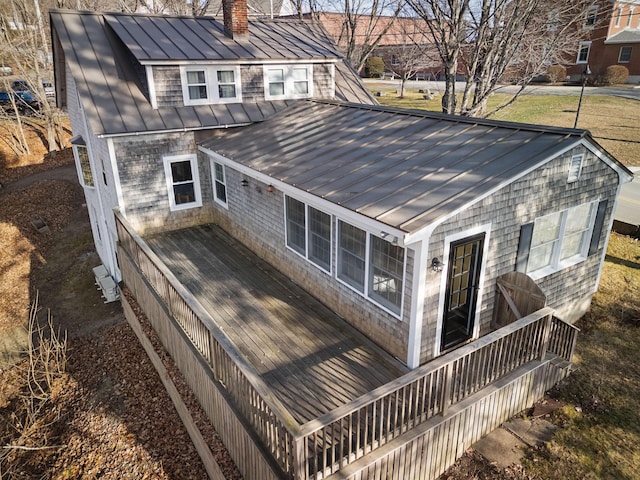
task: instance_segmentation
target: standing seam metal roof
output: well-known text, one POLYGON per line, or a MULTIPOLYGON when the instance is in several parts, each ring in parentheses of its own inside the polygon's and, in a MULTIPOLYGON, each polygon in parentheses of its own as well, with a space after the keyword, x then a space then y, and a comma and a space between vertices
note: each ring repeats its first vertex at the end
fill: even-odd
MULTIPOLYGON (((149 57, 142 46, 151 51, 191 58, 195 57, 210 60, 226 55, 240 55, 243 51, 238 43, 223 36, 221 24, 211 19, 176 17, 152 17, 154 21, 144 22, 145 15, 103 15, 98 13, 50 10, 52 28, 61 44, 91 129, 95 135, 118 135, 132 133, 170 131, 226 127, 262 121, 297 101, 265 101, 261 102, 153 108, 143 92, 138 75, 132 62, 131 55, 144 59, 149 57), (200 42, 212 42, 215 37, 223 37, 218 46, 220 50, 207 49, 200 42), (193 28, 187 30, 173 28, 184 23, 190 24, 193 28), (218 25, 209 31, 200 25, 218 25), (146 30, 135 30, 137 24, 143 24, 146 30), (183 42, 179 39, 192 39, 195 43, 183 42), (180 48, 169 45, 175 39, 180 48), (148 36, 152 31, 159 39, 148 36), (221 47, 233 43, 233 48, 221 47), (163 44, 160 49, 156 40, 163 44), (117 25, 115 30, 109 25, 117 25)), ((336 99, 367 103, 376 103, 352 70, 341 58, 336 65, 336 99)), ((272 34, 278 30, 291 42, 295 43, 299 31, 307 45, 315 32, 306 22, 291 22, 290 28, 270 20, 279 27, 265 27, 272 34)), ((320 45, 325 39, 324 33, 318 28, 316 43, 320 45)), ((329 48, 318 47, 314 54, 330 52, 329 48)), ((260 22, 252 22, 253 31, 260 30, 260 22)))
POLYGON ((467 118, 433 113, 321 101, 305 101, 286 110, 263 123, 224 132, 213 132, 202 146, 238 163, 326 200, 406 232, 413 233, 538 165, 544 159, 576 143, 588 133, 582 130, 565 129, 467 118))

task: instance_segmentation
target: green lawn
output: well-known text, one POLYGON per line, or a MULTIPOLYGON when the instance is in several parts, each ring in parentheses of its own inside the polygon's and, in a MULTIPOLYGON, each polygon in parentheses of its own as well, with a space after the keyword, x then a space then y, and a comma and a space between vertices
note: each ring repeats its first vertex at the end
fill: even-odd
MULTIPOLYGON (((608 151, 627 166, 640 166, 640 102, 611 96, 594 95, 583 98, 578 126, 589 130, 597 141, 608 151)), ((491 118, 512 121, 573 128, 579 96, 547 96, 523 95, 513 104, 491 118)), ((399 98, 395 88, 375 88, 376 84, 370 84, 371 91, 383 93, 376 99, 383 105, 406 108, 441 111, 441 97, 438 91, 432 100, 424 100, 423 94, 414 89, 405 90, 405 98, 399 98)), ((504 102, 510 97, 503 94, 494 94, 489 101, 489 110, 504 102)))
MULTIPOLYGON (((547 446, 529 450, 524 463, 526 474, 521 478, 570 480, 575 479, 640 479, 640 241, 612 233, 598 293, 594 297, 591 311, 576 324, 581 329, 574 359, 576 371, 553 392, 553 396, 566 402, 566 406, 554 414, 552 420, 562 427, 547 446)), ((579 127, 589 129, 598 142, 627 166, 640 165, 640 102, 605 96, 586 96, 582 104, 579 127)), ((568 127, 574 127, 578 96, 538 96, 528 95, 521 98, 493 118, 505 120, 568 127)), ((421 93, 409 90, 402 100, 394 90, 387 90, 377 99, 384 105, 440 111, 440 97, 426 101, 421 93)), ((497 94, 491 98, 490 107, 504 101, 505 96, 497 94)))

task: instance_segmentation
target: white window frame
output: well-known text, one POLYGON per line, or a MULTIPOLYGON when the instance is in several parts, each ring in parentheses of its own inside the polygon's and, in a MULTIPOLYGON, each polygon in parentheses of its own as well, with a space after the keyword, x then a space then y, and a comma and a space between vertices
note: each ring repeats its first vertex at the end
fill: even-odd
POLYGON ((202 206, 202 200, 197 157, 195 154, 186 154, 182 155, 166 156, 163 159, 169 203, 170 207, 170 211, 177 211, 200 207, 202 206), (186 161, 190 162, 192 178, 187 182, 174 182, 171 164, 186 161), (195 200, 191 202, 181 203, 176 203, 174 188, 175 185, 193 183, 194 194, 195 200))
POLYGON ((615 26, 615 27, 619 27, 620 26, 623 9, 623 6, 619 6, 616 19, 615 26))
POLYGON ((590 41, 586 41, 584 42, 580 42, 579 44, 578 53, 577 55, 576 64, 587 64, 589 60, 590 50, 592 42, 590 41), (580 59, 581 55, 581 53, 585 47, 587 51, 586 58, 583 60, 580 59))
POLYGON ((583 154, 579 154, 577 155, 573 155, 570 160, 568 173, 568 177, 567 182, 572 183, 576 181, 580 178, 583 164, 585 155, 583 154))
POLYGON ((621 46, 619 52, 618 63, 630 63, 631 59, 632 50, 632 46, 621 46), (622 57, 623 49, 628 49, 629 52, 627 60, 623 60, 622 57))
POLYGON ((628 17, 627 22, 627 28, 629 28, 631 27, 633 12, 634 14, 634 8, 632 5, 629 9, 628 17))
POLYGON ((91 163, 89 152, 87 145, 75 144, 72 145, 74 157, 77 163, 78 167, 78 175, 81 185, 87 188, 95 188, 95 177, 93 173, 93 169, 91 163), (83 160, 81 160, 79 149, 84 149, 86 156, 86 162, 87 172, 85 172, 83 160), (87 183, 85 173, 90 177, 91 183, 87 183))
MULTIPOLYGON (((211 104, 215 104, 238 103, 242 101, 241 77, 240 66, 228 65, 191 65, 180 67, 180 71, 182 88, 184 105, 187 106, 211 104), (204 72, 205 79, 203 84, 206 88, 207 94, 207 98, 195 99, 190 98, 187 76, 188 72, 200 72, 204 72), (219 92, 218 71, 234 71, 234 81, 236 97, 220 97, 219 92)), ((221 84, 226 86, 226 83, 221 84)))
POLYGON ((292 196, 284 194, 285 238, 285 242, 286 248, 305 259, 325 273, 332 274, 332 254, 334 234, 333 233, 334 228, 332 215, 312 205, 310 205, 292 196), (311 238, 312 232, 309 224, 310 220, 310 209, 316 210, 329 217, 329 255, 328 266, 314 260, 311 254, 311 238), (288 232, 289 220, 287 198, 300 203, 304 208, 304 225, 302 225, 304 231, 304 239, 305 243, 302 252, 290 245, 288 232))
POLYGON ((383 299, 377 299, 373 291, 372 258, 372 237, 376 237, 381 240, 395 246, 393 243, 380 236, 367 231, 347 221, 337 218, 335 227, 336 231, 336 272, 335 276, 336 280, 351 290, 357 293, 373 303, 386 312, 398 319, 402 319, 402 314, 404 307, 404 295, 406 283, 406 272, 407 250, 405 247, 397 247, 402 249, 403 254, 402 263, 402 273, 400 293, 400 305, 387 305, 383 299), (365 233, 364 276, 364 281, 363 290, 361 290, 347 281, 340 278, 340 232, 340 223, 346 224, 352 227, 357 228, 365 233))
POLYGON ((226 168, 224 164, 215 161, 211 158, 211 165, 212 183, 214 199, 215 202, 228 209, 228 194, 227 179, 226 168), (217 186, 219 183, 224 189, 225 195, 224 199, 219 196, 217 186), (216 167, 218 166, 221 168, 222 176, 222 180, 217 179, 216 167))
MULTIPOLYGON (((594 226, 597 211, 598 201, 583 204, 567 209, 537 218, 534 223, 533 234, 535 236, 536 223, 545 218, 559 213, 559 226, 556 238, 544 244, 549 244, 553 243, 550 263, 535 270, 530 270, 527 264, 527 274, 534 280, 541 278, 581 262, 587 258, 589 248, 594 226), (580 247, 579 253, 568 258, 560 260, 560 255, 566 236, 565 231, 569 214, 579 208, 589 204, 589 213, 588 226, 584 233, 583 241, 580 247)), ((531 253, 536 247, 531 246, 529 250, 529 258, 528 262, 531 262, 531 253)))
POLYGON ((284 65, 265 65, 263 68, 264 94, 266 100, 300 99, 305 98, 311 98, 313 95, 313 65, 309 64, 286 64, 284 65), (269 71, 274 70, 283 70, 284 92, 282 95, 271 95, 269 87, 269 71), (294 69, 305 69, 307 73, 307 93, 303 94, 295 94, 295 81, 293 73, 294 69))

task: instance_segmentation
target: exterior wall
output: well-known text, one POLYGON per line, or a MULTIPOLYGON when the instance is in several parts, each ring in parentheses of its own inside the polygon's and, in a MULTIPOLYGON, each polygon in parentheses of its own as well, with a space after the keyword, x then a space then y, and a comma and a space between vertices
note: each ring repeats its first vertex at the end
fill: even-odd
POLYGON ((199 161, 199 178, 203 206, 177 211, 170 211, 169 197, 163 159, 166 155, 195 154, 196 150, 193 132, 182 132, 170 134, 157 134, 123 137, 113 139, 120 179, 126 218, 140 234, 149 234, 155 231, 176 229, 211 222, 211 209, 206 206, 212 203, 211 178, 207 162, 199 161))
MULTIPOLYGON (((284 207, 284 193, 274 188, 274 192, 267 192, 267 185, 245 176, 227 166, 225 170, 227 190, 228 210, 214 203, 214 221, 236 238, 323 302, 379 345, 402 361, 406 361, 409 323, 409 317, 413 256, 412 251, 407 249, 404 308, 401 320, 388 313, 369 300, 338 281, 335 277, 335 273, 329 274, 286 247, 285 238, 284 207), (243 179, 248 181, 248 187, 240 186, 243 179)), ((336 249, 334 240, 332 244, 332 272, 336 271, 336 249)), ((200 163, 209 161, 208 156, 201 154, 202 158, 200 163)), ((335 239, 335 217, 332 231, 335 239)))
MULTIPOLYGON (((118 206, 118 199, 115 184, 115 178, 111 163, 107 140, 95 136, 87 123, 84 113, 80 104, 75 82, 67 69, 67 107, 73 134, 82 136, 87 145, 94 183, 94 187, 83 187, 87 207, 96 250, 102 262, 115 279, 119 280, 120 274, 117 264, 115 252, 117 240, 117 233, 113 213, 113 209, 118 206)), ((76 164, 80 179, 80 167, 76 164)))
MULTIPOLYGON (((184 106, 183 94, 179 66, 153 66, 152 69, 157 103, 158 107, 177 107, 184 106)), ((242 102, 256 102, 265 100, 263 70, 262 65, 241 65, 242 102)), ((334 96, 333 77, 333 64, 313 64, 314 98, 330 98, 334 96)))
MULTIPOLYGON (((640 43, 625 43, 607 44, 607 40, 624 30, 633 31, 640 33, 640 2, 618 2, 600 5, 598 12, 598 27, 590 30, 588 40, 592 41, 588 59, 588 64, 592 73, 591 80, 601 80, 605 74, 607 67, 611 65, 621 65, 629 69, 629 76, 628 83, 640 83, 640 43), (632 46, 632 54, 629 62, 619 63, 620 48, 624 46, 632 46), (623 7, 619 25, 616 26, 618 15, 619 7, 623 7)), ((575 56, 568 60, 574 64, 568 67, 567 72, 572 81, 581 81, 584 70, 587 64, 576 64, 578 46, 576 46, 575 56)))
MULTIPOLYGON (((479 336, 484 335, 492 330, 492 319, 497 277, 515 270, 516 260, 521 226, 532 222, 538 217, 591 201, 609 199, 604 225, 610 225, 615 195, 619 184, 618 175, 602 161, 584 147, 579 146, 525 176, 451 218, 436 228, 430 239, 428 258, 438 257, 446 264, 448 259, 444 258, 445 238, 449 235, 490 223, 488 254, 485 259, 484 283, 480 287, 482 294, 479 317, 479 336), (571 156, 580 153, 586 153, 579 181, 567 184, 567 175, 571 156), (538 199, 535 204, 526 199, 538 199)), ((557 310, 556 316, 572 323, 585 313, 597 286, 599 271, 609 229, 603 227, 597 252, 579 263, 542 278, 536 281, 547 297, 547 305, 557 310)), ((447 274, 446 265, 442 272, 428 272, 427 277, 421 347, 421 363, 433 358, 436 344, 439 340, 436 336, 439 318, 443 314, 439 310, 442 276, 447 274)))

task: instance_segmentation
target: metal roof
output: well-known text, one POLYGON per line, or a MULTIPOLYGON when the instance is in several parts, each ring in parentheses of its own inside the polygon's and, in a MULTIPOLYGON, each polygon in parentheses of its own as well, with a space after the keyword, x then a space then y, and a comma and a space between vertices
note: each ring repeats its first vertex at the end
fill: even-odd
POLYGON ((640 31, 626 29, 605 40, 604 44, 617 44, 632 43, 636 43, 640 42, 640 31))
POLYGON ((305 100, 265 122, 238 129, 212 133, 202 146, 242 165, 333 203, 406 232, 413 233, 535 167, 546 158, 575 144, 588 133, 582 130, 554 128, 453 116, 421 111, 412 111, 380 107, 305 100))
POLYGON ((234 40, 225 35, 223 23, 211 17, 174 17, 154 15, 118 14, 105 14, 105 20, 141 64, 165 61, 208 60, 206 61, 229 60, 259 61, 271 60, 341 59, 342 55, 335 48, 324 30, 317 23, 301 20, 269 20, 249 21, 249 34, 246 40, 234 40))
MULTIPOLYGON (((262 102, 153 108, 145 95, 129 51, 101 13, 50 10, 54 37, 59 39, 72 76, 75 81, 85 114, 94 134, 108 136, 144 132, 175 131, 233 126, 262 121, 296 101, 266 101, 262 102)), ((341 60, 336 65, 336 98, 340 100, 371 103, 375 102, 351 68, 341 60)), ((111 15, 120 19, 120 25, 125 24, 124 15, 111 15)), ((56 61, 56 68, 65 68, 59 57, 56 61)), ((130 15, 139 21, 142 16, 130 15)))

